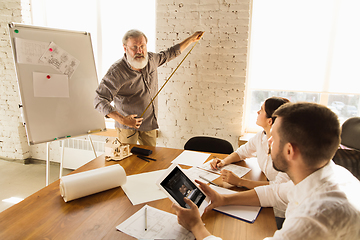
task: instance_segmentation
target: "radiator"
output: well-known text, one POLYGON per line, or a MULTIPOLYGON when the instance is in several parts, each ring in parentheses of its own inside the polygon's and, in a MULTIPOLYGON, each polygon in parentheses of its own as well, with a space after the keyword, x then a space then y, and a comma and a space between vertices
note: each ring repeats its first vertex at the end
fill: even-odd
MULTIPOLYGON (((74 138, 72 139, 66 139, 64 142, 64 151, 63 168, 72 169, 76 169, 90 161, 94 159, 95 155, 90 143, 89 139, 80 139, 74 138)), ((99 156, 105 152, 104 147, 105 141, 96 141, 92 140, 97 156, 99 156)), ((62 142, 59 146, 61 147, 62 142)))

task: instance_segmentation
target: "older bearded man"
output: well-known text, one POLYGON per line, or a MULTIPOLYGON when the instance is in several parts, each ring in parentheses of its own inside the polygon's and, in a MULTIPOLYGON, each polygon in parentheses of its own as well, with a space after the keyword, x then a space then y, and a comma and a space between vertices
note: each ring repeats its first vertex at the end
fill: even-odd
POLYGON ((157 117, 158 108, 157 99, 153 102, 142 118, 135 118, 143 112, 157 93, 158 83, 157 68, 167 62, 175 58, 192 43, 198 41, 204 33, 199 31, 190 36, 180 43, 158 53, 147 52, 147 39, 144 33, 137 30, 130 30, 123 36, 124 57, 113 64, 105 75, 96 91, 97 94, 94 101, 94 105, 97 110, 106 116, 112 118, 116 121, 115 126, 118 132, 119 140, 123 143, 135 144, 138 142, 143 145, 156 146, 156 129, 158 128, 157 117), (114 101, 114 106, 110 105, 114 101))

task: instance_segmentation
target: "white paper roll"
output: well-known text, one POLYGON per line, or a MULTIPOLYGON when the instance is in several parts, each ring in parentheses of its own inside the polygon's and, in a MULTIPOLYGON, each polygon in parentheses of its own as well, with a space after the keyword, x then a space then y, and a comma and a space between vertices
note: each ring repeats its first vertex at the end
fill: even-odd
POLYGON ((65 176, 60 179, 60 193, 66 203, 67 202, 79 198, 103 191, 120 186, 126 183, 126 174, 122 166, 116 164, 110 166, 69 175, 65 176))

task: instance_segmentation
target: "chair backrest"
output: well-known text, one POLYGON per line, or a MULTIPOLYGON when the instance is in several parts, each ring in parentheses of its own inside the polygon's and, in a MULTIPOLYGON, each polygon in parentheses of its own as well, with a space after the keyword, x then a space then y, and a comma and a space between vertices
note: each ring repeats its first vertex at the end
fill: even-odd
POLYGON ((217 153, 230 154, 234 151, 233 148, 232 144, 226 140, 218 138, 206 136, 198 136, 190 138, 185 144, 184 147, 185 150, 203 151, 201 152, 217 153))
POLYGON ((334 157, 333 156, 333 160, 335 163, 344 167, 348 170, 356 177, 360 180, 360 151, 347 149, 338 149, 334 157))
POLYGON ((360 151, 360 117, 353 117, 348 119, 343 123, 342 127, 341 140, 341 144, 347 147, 355 149, 360 151))
POLYGON ((360 117, 354 117, 350 118, 343 123, 342 127, 341 140, 341 144, 352 149, 338 149, 334 157, 333 156, 333 161, 337 164, 342 166, 349 170, 352 174, 360 180, 360 117))

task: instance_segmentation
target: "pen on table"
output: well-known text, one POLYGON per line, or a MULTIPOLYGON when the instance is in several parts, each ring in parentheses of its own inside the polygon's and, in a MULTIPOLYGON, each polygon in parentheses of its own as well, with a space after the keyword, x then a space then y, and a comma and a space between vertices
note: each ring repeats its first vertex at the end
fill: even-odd
POLYGON ((149 160, 156 161, 156 159, 144 156, 138 155, 136 155, 140 158, 141 158, 149 160))
POLYGON ((142 157, 138 156, 137 157, 147 162, 151 162, 150 161, 142 157))
POLYGON ((147 231, 147 207, 145 207, 145 231, 147 231))
MULTIPOLYGON (((216 165, 216 170, 220 171, 222 169, 218 166, 218 162, 216 165)), ((222 161, 220 158, 220 163, 222 161)), ((214 158, 216 158, 215 156, 214 158)))
POLYGON ((216 184, 202 176, 199 175, 200 178, 208 182, 213 185, 218 186, 220 186, 216 184))

